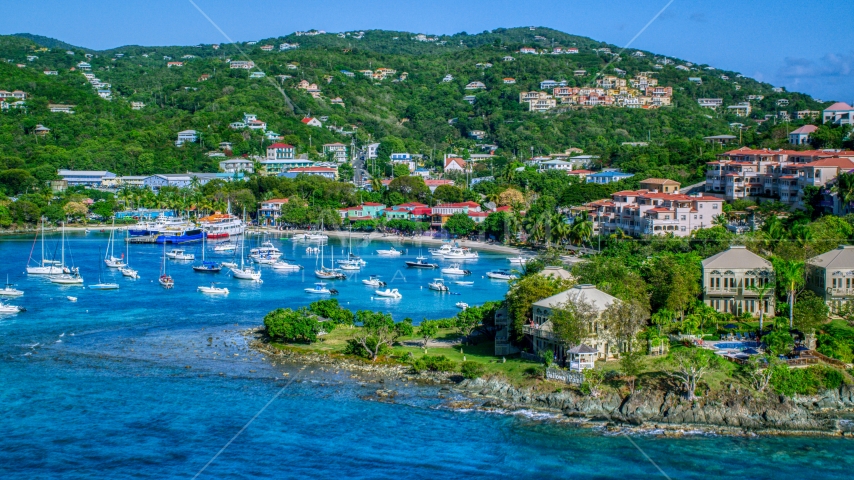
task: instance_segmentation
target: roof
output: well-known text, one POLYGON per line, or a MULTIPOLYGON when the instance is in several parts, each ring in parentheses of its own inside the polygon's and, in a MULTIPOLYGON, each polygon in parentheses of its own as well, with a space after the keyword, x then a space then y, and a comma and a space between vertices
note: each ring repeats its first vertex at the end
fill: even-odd
POLYGON ((81 171, 73 170, 61 169, 57 171, 59 176, 103 176, 109 173, 108 171, 91 171, 79 170, 81 171))
POLYGON ((817 126, 813 125, 805 125, 789 133, 792 134, 807 134, 815 132, 818 128, 817 126))
POLYGON ((772 268, 771 262, 752 252, 744 246, 732 246, 728 249, 701 261, 703 268, 736 268, 740 269, 759 268, 772 268))
POLYGON ((416 207, 411 210, 410 213, 417 216, 422 215, 428 215, 432 214, 432 208, 428 207, 416 207))
POLYGON ((567 353, 574 354, 594 354, 598 353, 598 350, 584 344, 580 344, 568 350, 567 353))
POLYGON ((268 149, 273 148, 294 148, 294 146, 288 144, 282 143, 275 143, 273 144, 272 144, 267 147, 268 149))
POLYGON ((635 175, 633 174, 624 172, 610 171, 608 172, 598 172, 594 174, 589 175, 595 177, 614 177, 625 176, 630 177, 635 175))
POLYGON ((835 111, 854 110, 854 107, 851 106, 844 102, 836 102, 830 106, 825 109, 825 111, 835 111))
POLYGON ((283 199, 272 199, 260 202, 263 204, 265 203, 270 204, 270 203, 277 204, 282 204, 287 203, 290 201, 286 198, 281 198, 283 199))
POLYGON ((823 268, 854 268, 854 246, 848 245, 841 245, 835 249, 828 252, 809 259, 807 263, 823 268))
POLYGON ((361 205, 363 206, 375 206, 373 207, 380 206, 386 206, 381 203, 371 202, 366 202, 361 205))
POLYGON ((618 299, 598 289, 594 285, 586 284, 580 284, 570 289, 539 301, 532 304, 535 307, 556 308, 568 302, 575 302, 582 300, 592 303, 595 308, 600 314, 618 299))
POLYGON ((841 158, 836 157, 832 158, 827 158, 811 162, 804 165, 800 168, 811 167, 826 167, 849 168, 854 168, 854 160, 847 158, 841 158))
POLYGON ((680 185, 680 183, 669 179, 651 178, 649 178, 644 180, 640 181, 640 183, 656 183, 664 185, 680 185))
POLYGON ((311 172, 335 172, 336 169, 328 167, 298 167, 290 170, 290 172, 304 173, 311 172))
POLYGON ((573 280, 574 278, 570 272, 565 269, 561 267, 555 266, 547 266, 537 274, 544 276, 562 279, 567 280, 573 280))
POLYGON ((489 214, 489 212, 483 212, 469 211, 466 216, 473 217, 487 217, 489 214))

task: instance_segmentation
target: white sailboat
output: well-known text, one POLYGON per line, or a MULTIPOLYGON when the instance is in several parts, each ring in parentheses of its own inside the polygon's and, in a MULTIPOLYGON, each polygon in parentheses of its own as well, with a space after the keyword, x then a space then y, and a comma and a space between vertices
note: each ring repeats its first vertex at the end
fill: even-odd
POLYGON ((348 237, 348 258, 346 259, 338 260, 337 264, 341 265, 341 268, 345 270, 357 270, 361 267, 366 266, 366 262, 358 256, 353 254, 352 249, 352 225, 350 225, 348 237))
MULTIPOLYGON (((89 285, 89 289, 98 290, 114 290, 119 289, 119 285, 117 283, 109 282, 102 282, 101 275, 102 266, 99 263, 99 270, 98 283, 89 285)), ((100 248, 99 250, 99 257, 100 255, 100 248)))
MULTIPOLYGON (((332 268, 327 268, 324 264, 323 249, 321 249, 321 253, 319 258, 320 264, 319 268, 315 268, 315 273, 316 277, 323 279, 336 280, 342 280, 347 279, 345 275, 336 269, 332 268)), ((334 257, 334 249, 330 244, 330 251, 334 257)), ((334 258, 332 261, 334 262, 334 258)))
POLYGON ((138 271, 130 267, 129 262, 129 248, 130 242, 126 240, 126 265, 119 269, 123 276, 135 279, 139 279, 138 271))
MULTIPOLYGON (((28 275, 58 275, 63 273, 63 265, 52 260, 47 260, 45 257, 44 240, 44 219, 42 219, 41 234, 41 261, 35 266, 30 265, 32 261, 32 250, 26 269, 28 275)), ((33 246, 35 248, 35 240, 33 246)))
POLYGON ((126 266, 122 258, 114 256, 114 254, 115 223, 115 219, 113 219, 113 223, 111 231, 109 236, 108 245, 105 254, 104 263, 110 268, 121 268, 126 266))
MULTIPOLYGON (((62 285, 82 285, 84 282, 83 278, 80 276, 79 271, 76 267, 68 268, 63 267, 62 271, 67 272, 59 275, 54 275, 50 277, 50 282, 62 285)), ((65 225, 63 221, 62 225, 61 246, 61 261, 60 265, 65 265, 65 225)))
MULTIPOLYGON (((255 270, 250 266, 245 266, 245 240, 246 234, 241 237, 241 252, 240 267, 231 267, 232 276, 237 279, 244 280, 249 280, 259 282, 261 281, 261 270, 255 270)), ((244 212, 244 218, 245 216, 245 210, 244 212)))

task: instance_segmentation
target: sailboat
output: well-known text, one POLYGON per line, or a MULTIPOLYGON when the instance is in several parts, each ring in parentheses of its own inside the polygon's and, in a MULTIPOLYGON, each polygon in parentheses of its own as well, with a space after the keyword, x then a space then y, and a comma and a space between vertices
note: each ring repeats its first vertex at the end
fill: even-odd
POLYGON ((139 279, 138 271, 130 267, 129 262, 129 248, 130 242, 126 240, 126 253, 125 257, 127 262, 125 266, 119 269, 123 276, 135 279, 139 279))
POLYGON ((115 227, 115 219, 113 219, 113 223, 108 242, 108 245, 105 254, 104 261, 107 266, 111 268, 121 268, 126 266, 122 258, 114 256, 114 249, 115 227))
POLYGON ((35 266, 31 266, 32 258, 32 252, 35 247, 35 242, 38 238, 38 233, 36 236, 26 270, 29 275, 58 275, 63 273, 63 265, 53 260, 48 260, 45 258, 44 241, 44 219, 42 219, 41 236, 41 261, 35 266))
MULTIPOLYGON (((245 239, 246 235, 241 235, 241 259, 239 267, 231 267, 232 276, 237 279, 257 281, 261 282, 261 270, 256 271, 251 266, 249 267, 245 266, 245 239)), ((244 210, 244 219, 245 217, 245 208, 244 210)))
MULTIPOLYGON (((79 273, 79 269, 75 267, 69 268, 63 267, 61 271, 66 272, 60 275, 54 275, 50 277, 50 282, 63 285, 81 285, 85 282, 79 273)), ((65 265, 65 225, 63 221, 62 225, 61 246, 61 261, 60 265, 65 265)))
POLYGON ((345 270, 357 270, 361 267, 366 266, 366 262, 362 258, 358 256, 353 254, 352 249, 352 225, 350 225, 348 237, 348 258, 340 260, 337 263, 345 270))
MULTIPOLYGON (((333 279, 342 280, 347 279, 345 275, 336 269, 332 268, 327 268, 324 264, 323 250, 321 247, 321 253, 319 258, 320 262, 320 267, 315 269, 315 274, 318 278, 325 279, 333 279)), ((334 258, 334 250, 334 249, 330 244, 330 250, 334 258)), ((335 262, 333 257, 331 262, 335 262)))
POLYGON ((164 242, 163 253, 161 267, 161 274, 158 281, 164 288, 171 289, 174 285, 174 281, 172 277, 168 274, 166 270, 167 266, 166 259, 166 247, 164 242))
POLYGON ((9 279, 7 274, 7 280, 6 285, 4 289, 0 289, 0 296, 13 297, 18 297, 24 295, 23 291, 13 288, 14 284, 9 283, 9 279))
MULTIPOLYGON (((112 290, 119 289, 119 285, 117 283, 107 282, 102 282, 101 275, 102 268, 99 263, 99 270, 98 283, 89 285, 89 288, 95 290, 112 290)), ((100 247, 99 249, 99 257, 100 255, 100 247)))
POLYGON ((213 261, 205 261, 206 239, 207 235, 203 235, 202 254, 202 261, 201 265, 193 265, 192 267, 194 271, 202 273, 218 273, 222 270, 222 266, 220 263, 213 261))

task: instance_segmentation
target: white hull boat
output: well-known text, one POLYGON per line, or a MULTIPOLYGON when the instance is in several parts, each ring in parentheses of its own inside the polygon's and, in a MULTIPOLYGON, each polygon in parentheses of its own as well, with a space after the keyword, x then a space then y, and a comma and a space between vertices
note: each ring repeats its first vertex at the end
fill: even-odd
POLYGON ((66 296, 67 300, 71 302, 75 302, 77 301, 77 297, 71 296, 66 296))
POLYGON ((213 284, 210 286, 199 286, 197 289, 199 292, 209 294, 216 294, 225 295, 229 294, 229 290, 227 288, 223 288, 217 287, 213 284))
POLYGON ((322 282, 317 282, 313 288, 305 288, 304 291, 310 294, 323 294, 330 295, 328 294, 338 293, 334 289, 330 289, 326 288, 326 283, 322 282))
POLYGON ((111 257, 104 260, 106 266, 110 268, 121 268, 126 266, 126 265, 121 258, 113 257, 111 257))
POLYGON ((499 280, 512 280, 518 278, 517 276, 506 271, 491 271, 486 273, 486 276, 492 279, 499 280))
POLYGON ((7 283, 4 289, 0 289, 0 296, 9 297, 19 297, 24 295, 23 291, 13 288, 14 286, 13 284, 9 283, 7 275, 7 283))
POLYGON ((444 258, 448 260, 473 260, 479 258, 478 253, 471 251, 467 249, 456 248, 451 250, 451 252, 444 254, 444 258))
POLYGON ((78 275, 66 274, 54 276, 49 279, 53 283, 63 285, 82 285, 84 282, 83 278, 78 275))
POLYGON ((380 280, 377 276, 373 275, 371 275, 369 279, 366 279, 362 280, 362 283, 369 286, 376 287, 381 287, 386 286, 386 283, 380 280))
POLYGON ((64 271, 61 266, 51 265, 44 266, 26 267, 27 274, 32 275, 58 275, 63 273, 64 271))
POLYGON ((171 276, 165 274, 160 276, 158 280, 161 285, 165 288, 169 289, 174 287, 174 281, 171 276))
POLYGON ((455 275, 459 276, 470 275, 471 271, 460 268, 460 264, 453 264, 449 267, 441 268, 441 274, 451 275, 455 275))
POLYGON ((399 293, 398 289, 388 289, 384 290, 379 290, 375 291, 375 294, 380 297, 393 298, 398 298, 396 299, 402 298, 402 294, 399 293))
POLYGON ((244 280, 248 280, 260 282, 261 280, 261 272, 253 270, 250 266, 246 268, 231 268, 232 276, 237 279, 244 280))
POLYGON ((441 292, 449 292, 449 288, 444 284, 444 279, 438 278, 432 282, 428 284, 428 289, 441 292))
POLYGON ((339 267, 341 270, 356 271, 361 270, 361 266, 357 263, 348 261, 348 262, 339 263, 339 267))
POLYGON ((458 308, 465 310, 469 308, 469 306, 467 303, 463 302, 458 302, 454 305, 458 308))
POLYGON ((454 281, 453 283, 457 285, 464 286, 470 286, 474 284, 474 282, 472 281, 454 281))
POLYGON ((272 264, 272 269, 279 271, 297 271, 303 268, 301 265, 293 264, 286 261, 280 260, 272 264))
POLYGON ((116 290, 120 288, 117 283, 98 283, 96 284, 90 284, 88 288, 94 290, 116 290))
POLYGON ((226 243, 218 244, 213 249, 215 253, 230 253, 236 251, 237 245, 233 243, 228 242, 226 243))
POLYGON ((428 250, 433 256, 442 257, 446 254, 451 252, 453 248, 449 244, 445 244, 440 247, 440 248, 436 249, 432 249, 428 250))
POLYGON ((166 257, 174 260, 185 261, 194 260, 195 258, 194 254, 190 254, 181 249, 174 249, 167 253, 166 252, 166 257))
POLYGON ((16 314, 24 310, 21 307, 13 305, 4 304, 0 304, 0 314, 16 314))
POLYGON ((513 257, 508 259, 509 263, 512 265, 523 265, 532 259, 519 256, 520 257, 513 257))
POLYGON ((123 276, 135 279, 138 279, 139 277, 137 270, 127 267, 123 267, 125 268, 120 268, 120 272, 123 276))
POLYGON ((382 250, 378 250, 376 251, 379 256, 398 256, 403 255, 401 251, 397 250, 393 247, 389 248, 391 249, 382 250))
POLYGON ((237 267, 239 265, 235 262, 223 262, 222 265, 223 267, 232 268, 232 269, 237 267))

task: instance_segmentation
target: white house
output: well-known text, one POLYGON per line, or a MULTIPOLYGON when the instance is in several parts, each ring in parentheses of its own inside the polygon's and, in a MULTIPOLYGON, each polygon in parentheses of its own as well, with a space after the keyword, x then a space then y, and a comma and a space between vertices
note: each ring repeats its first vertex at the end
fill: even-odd
POLYGON ((412 157, 412 155, 408 153, 392 153, 390 156, 390 162, 393 164, 402 164, 407 165, 410 173, 414 172, 416 168, 416 164, 412 157))
POLYGON ((805 125, 789 133, 789 143, 795 145, 804 145, 810 143, 810 134, 815 132, 819 128, 813 125, 805 125))
POLYGON ((180 146, 187 142, 191 142, 194 143, 198 141, 198 133, 194 130, 187 130, 179 132, 178 131, 176 143, 175 141, 176 146, 180 146))
POLYGON ((226 160, 219 162, 219 170, 225 173, 235 173, 244 172, 250 174, 254 173, 254 159, 248 158, 234 158, 232 159, 226 160))
POLYGON ((50 112, 55 113, 64 113, 71 114, 75 113, 74 111, 75 105, 57 104, 48 104, 48 108, 50 112))
POLYGON ((345 162, 348 160, 347 147, 345 144, 339 143, 333 143, 329 144, 323 144, 323 152, 324 156, 325 156, 331 153, 333 159, 339 163, 345 162))
POLYGON ((303 124, 314 127, 321 127, 323 126, 321 122, 321 121, 316 118, 312 117, 306 117, 301 120, 303 124))
POLYGON ((854 124, 854 107, 844 102, 837 102, 825 109, 822 114, 823 123, 830 122, 834 124, 854 124))
POLYGON ((457 157, 448 157, 445 159, 444 170, 445 173, 454 172, 459 172, 463 173, 467 171, 464 159, 457 157))

